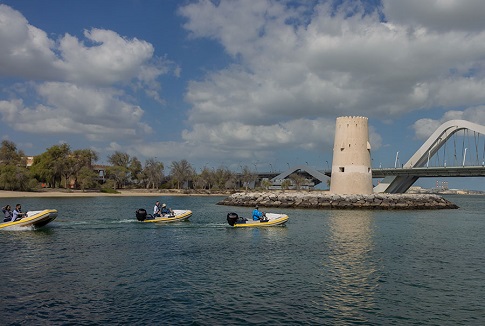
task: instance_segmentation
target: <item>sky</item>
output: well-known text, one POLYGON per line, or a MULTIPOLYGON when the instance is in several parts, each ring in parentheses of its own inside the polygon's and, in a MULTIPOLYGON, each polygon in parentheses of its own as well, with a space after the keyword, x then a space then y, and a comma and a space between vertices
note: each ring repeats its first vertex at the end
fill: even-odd
MULTIPOLYGON (((462 119, 485 125, 485 0, 412 0, 322 1, 222 0, 218 1, 134 0, 71 1, 57 0, 0 0, 0 138, 13 142, 28 155, 37 155, 54 145, 66 143, 73 149, 94 149, 100 157, 98 163, 105 164, 108 156, 119 150, 141 159, 155 158, 169 167, 172 161, 188 160, 196 169, 226 167, 236 172, 247 166, 259 172, 286 170, 289 166, 306 165, 325 170, 331 165, 336 117, 363 116, 368 118, 373 167, 390 167, 408 160, 440 124, 451 119, 462 119)), ((468 146, 467 161, 482 160, 485 135, 454 139, 462 146, 458 155, 468 146)), ((450 188, 485 190, 484 178, 449 178, 438 180, 448 182, 450 188)), ((432 187, 438 179, 419 179, 417 185, 432 187)))

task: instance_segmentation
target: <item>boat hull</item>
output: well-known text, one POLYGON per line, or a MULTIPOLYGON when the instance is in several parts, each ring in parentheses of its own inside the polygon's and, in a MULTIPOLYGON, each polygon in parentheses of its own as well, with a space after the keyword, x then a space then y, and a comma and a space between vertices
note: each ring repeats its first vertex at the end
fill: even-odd
POLYGON ((237 223, 237 222, 232 226, 235 227, 264 227, 283 226, 289 219, 289 217, 285 214, 266 213, 266 216, 268 220, 267 222, 256 221, 250 220, 246 221, 243 223, 237 223))
POLYGON ((0 223, 0 228, 7 228, 13 226, 28 227, 32 227, 39 228, 44 226, 51 222, 56 218, 58 214, 57 210, 53 209, 47 209, 40 211, 31 211, 27 212, 28 217, 25 217, 17 221, 0 223))
POLYGON ((189 219, 192 215, 192 211, 190 210, 173 210, 174 214, 174 216, 168 217, 160 217, 147 219, 141 222, 146 223, 167 223, 184 221, 189 219))

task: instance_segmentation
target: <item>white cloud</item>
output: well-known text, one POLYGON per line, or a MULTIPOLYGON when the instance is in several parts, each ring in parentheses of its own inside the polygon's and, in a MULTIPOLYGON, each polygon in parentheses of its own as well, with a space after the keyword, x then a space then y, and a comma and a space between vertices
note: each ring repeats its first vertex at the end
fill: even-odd
POLYGON ((485 125, 485 106, 479 106, 475 107, 471 107, 461 111, 456 110, 446 111, 440 119, 429 119, 429 118, 417 120, 413 125, 413 130, 414 128, 416 138, 423 140, 426 140, 439 126, 447 121, 452 120, 465 120, 470 121, 476 123, 480 125, 485 125))
POLYGON ((246 124, 235 122, 227 122, 212 126, 207 124, 196 124, 192 131, 184 130, 183 135, 184 140, 192 144, 201 145, 206 142, 221 149, 230 150, 228 149, 237 148, 243 150, 252 150, 256 151, 273 150, 284 147, 312 149, 318 148, 323 142, 333 143, 333 136, 335 121, 329 121, 325 119, 310 120, 308 119, 299 119, 274 125, 246 124))
POLYGON ((50 39, 45 32, 31 25, 21 13, 5 5, 0 5, 0 77, 11 77, 25 81, 3 89, 9 98, 0 101, 0 110, 3 120, 11 125, 13 129, 35 134, 40 133, 75 134, 86 138, 91 141, 104 141, 123 139, 136 140, 153 131, 148 125, 142 122, 143 109, 135 103, 136 92, 140 91, 159 102, 164 104, 164 100, 160 95, 160 85, 158 78, 174 69, 176 75, 179 69, 165 58, 155 57, 153 46, 146 41, 123 37, 113 31, 94 28, 84 31, 84 40, 66 33, 56 41, 50 39))
POLYGON ((438 31, 449 31, 453 30, 474 31, 482 32, 485 27, 485 22, 483 18, 485 11, 485 2, 481 0, 427 0, 429 1, 415 0, 398 1, 390 0, 383 0, 385 17, 388 19, 401 24, 423 26, 430 29, 438 31))
POLYGON ((11 76, 37 79, 40 78, 53 78, 61 73, 56 66, 57 59, 52 49, 54 48, 54 42, 47 37, 46 33, 33 26, 28 24, 27 20, 17 11, 0 3, 0 76, 11 76))
POLYGON ((37 86, 36 91, 42 98, 44 104, 39 104, 33 107, 26 107, 21 100, 0 101, 0 110, 4 121, 10 124, 17 132, 47 133, 79 134, 91 140, 98 140, 129 138, 136 138, 151 132, 151 127, 141 122, 143 112, 140 107, 129 103, 123 100, 123 92, 110 88, 95 88, 87 86, 80 86, 75 84, 50 82, 37 86))
MULTIPOLYGON (((382 23, 377 13, 348 15, 347 8, 336 12, 327 4, 315 6, 307 24, 295 26, 288 24, 288 20, 302 14, 297 10, 285 6, 285 2, 259 1, 224 1, 217 4, 211 1, 201 1, 183 7, 180 12, 189 20, 185 26, 195 37, 208 37, 219 41, 228 53, 234 57, 237 63, 225 69, 207 74, 204 80, 190 83, 186 98, 193 106, 189 119, 194 125, 235 121, 247 124, 263 124, 270 125, 295 119, 347 115, 361 115, 384 120, 425 108, 441 107, 452 108, 458 105, 477 105, 485 102, 485 94, 477 90, 483 89, 484 77, 483 70, 485 47, 485 31, 481 30, 471 34, 461 30, 431 31, 423 26, 413 26, 399 20, 382 23)), ((385 2, 384 11, 390 6, 390 2, 385 2)), ((438 1, 436 6, 443 6, 443 2, 438 1)))

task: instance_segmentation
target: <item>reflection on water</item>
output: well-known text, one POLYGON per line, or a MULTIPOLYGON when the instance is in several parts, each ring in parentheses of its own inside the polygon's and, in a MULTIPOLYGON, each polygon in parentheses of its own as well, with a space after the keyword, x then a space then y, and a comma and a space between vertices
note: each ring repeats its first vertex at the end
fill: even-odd
POLYGON ((330 211, 329 215, 328 256, 324 258, 323 264, 327 276, 329 289, 324 293, 324 304, 330 310, 337 310, 342 317, 351 320, 357 320, 366 321, 362 313, 373 309, 375 304, 374 299, 376 289, 378 285, 377 267, 372 257, 374 248, 373 219, 373 211, 330 211))

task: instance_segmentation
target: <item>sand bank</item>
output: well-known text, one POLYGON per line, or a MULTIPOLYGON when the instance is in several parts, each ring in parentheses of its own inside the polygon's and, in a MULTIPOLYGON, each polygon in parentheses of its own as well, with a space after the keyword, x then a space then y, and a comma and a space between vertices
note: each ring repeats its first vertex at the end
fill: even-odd
POLYGON ((31 197, 29 198, 38 197, 99 197, 103 196, 110 197, 121 197, 148 196, 152 197, 171 196, 224 196, 224 194, 196 193, 183 193, 182 191, 172 190, 167 191, 147 190, 118 190, 119 193, 114 194, 112 193, 105 193, 94 191, 66 190, 53 190, 50 189, 46 190, 42 190, 29 192, 0 190, 0 198, 20 198, 31 197))

